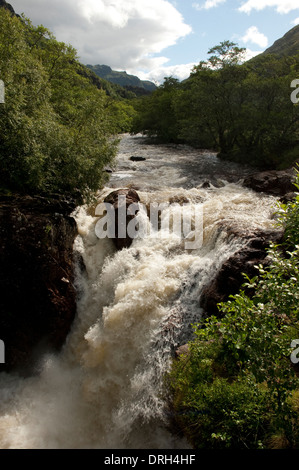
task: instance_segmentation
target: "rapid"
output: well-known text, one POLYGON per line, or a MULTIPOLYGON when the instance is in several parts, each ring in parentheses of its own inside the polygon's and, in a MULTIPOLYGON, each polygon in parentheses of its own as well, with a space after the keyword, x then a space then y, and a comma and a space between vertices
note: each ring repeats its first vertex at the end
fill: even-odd
MULTIPOLYGON (((184 206, 202 214, 200 246, 186 250, 185 240, 176 233, 150 230, 147 236, 136 238, 130 247, 117 252, 112 239, 98 239, 95 228, 98 218, 95 214, 95 206, 77 208, 74 213, 79 232, 74 245, 74 255, 76 263, 77 315, 62 351, 58 354, 45 354, 40 360, 36 375, 24 378, 12 373, 0 373, 0 448, 25 449, 77 449, 81 448, 108 449, 177 449, 188 448, 187 442, 175 436, 169 427, 169 417, 163 389, 163 376, 170 366, 177 347, 187 342, 192 336, 192 325, 200 320, 202 313, 199 302, 202 290, 215 275, 224 261, 243 246, 247 241, 237 235, 238 231, 251 231, 257 229, 273 229, 273 216, 276 201, 274 197, 256 193, 242 186, 242 180, 252 169, 221 161, 212 152, 196 150, 183 145, 149 145, 144 137, 124 135, 121 140, 115 168, 108 183, 98 195, 99 203, 114 189, 128 187, 135 188, 145 209, 152 203, 169 203, 174 211, 184 206), (130 160, 130 156, 141 156, 146 160, 135 162, 130 160), (238 228, 234 235, 232 227, 238 228)), ((146 227, 150 224, 147 211, 143 209, 136 215, 146 227)))

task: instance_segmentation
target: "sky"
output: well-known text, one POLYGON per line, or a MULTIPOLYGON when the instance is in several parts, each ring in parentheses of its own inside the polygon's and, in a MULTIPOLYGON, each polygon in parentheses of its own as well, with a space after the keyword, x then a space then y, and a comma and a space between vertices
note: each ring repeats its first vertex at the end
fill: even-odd
POLYGON ((102 64, 109 65, 112 69, 133 74, 144 80, 150 80, 158 84, 162 83, 165 77, 172 76, 181 80, 188 77, 194 65, 208 58, 208 51, 221 42, 227 40, 247 49, 247 58, 252 57, 263 51, 299 23, 299 0, 75 0, 7 0, 19 14, 24 13, 36 26, 42 24, 54 34, 57 40, 70 44, 77 50, 80 62, 93 65, 102 64))

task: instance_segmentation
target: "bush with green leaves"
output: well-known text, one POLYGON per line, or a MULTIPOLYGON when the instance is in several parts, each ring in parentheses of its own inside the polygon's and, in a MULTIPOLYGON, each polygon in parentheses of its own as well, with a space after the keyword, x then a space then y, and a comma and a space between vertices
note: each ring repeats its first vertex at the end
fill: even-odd
MULTIPOLYGON (((267 255, 271 261, 269 267, 257 266, 257 275, 252 279, 247 278, 243 286, 254 291, 250 297, 242 290, 228 301, 220 304, 221 318, 213 316, 194 326, 194 338, 189 344, 189 352, 173 363, 172 368, 166 379, 167 389, 170 394, 170 402, 175 422, 187 437, 195 448, 216 448, 220 447, 247 448, 288 447, 299 448, 299 435, 298 428, 299 420, 298 405, 299 379, 290 360, 292 340, 299 338, 299 248, 298 244, 299 222, 299 194, 292 202, 280 205, 278 211, 278 225, 285 227, 285 242, 281 245, 271 245, 267 255)), ((297 174, 297 188, 299 183, 299 179, 297 174)))

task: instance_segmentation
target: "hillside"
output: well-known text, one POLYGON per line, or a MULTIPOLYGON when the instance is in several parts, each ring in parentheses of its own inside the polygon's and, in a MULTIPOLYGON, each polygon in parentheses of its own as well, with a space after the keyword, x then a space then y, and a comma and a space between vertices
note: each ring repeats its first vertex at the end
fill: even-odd
POLYGON ((13 5, 11 5, 4 0, 0 0, 0 7, 4 8, 12 13, 12 14, 17 16, 12 6, 13 5))
POLYGON ((275 41, 274 44, 264 51, 264 55, 269 53, 274 54, 281 56, 288 56, 297 54, 299 51, 299 24, 286 33, 283 37, 275 41))
POLYGON ((151 92, 156 89, 156 85, 149 81, 144 81, 140 80, 137 76, 127 74, 125 71, 121 72, 116 71, 112 70, 110 66, 104 65, 93 65, 88 64, 87 67, 91 70, 98 76, 103 79, 126 88, 132 91, 136 92, 138 88, 147 92, 151 92))

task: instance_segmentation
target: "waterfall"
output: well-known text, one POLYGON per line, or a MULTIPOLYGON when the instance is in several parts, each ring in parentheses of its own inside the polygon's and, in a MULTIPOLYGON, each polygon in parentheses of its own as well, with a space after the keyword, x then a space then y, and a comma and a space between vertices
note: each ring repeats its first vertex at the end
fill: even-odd
MULTIPOLYGON (((63 350, 57 355, 48 354, 41 359, 38 376, 21 378, 13 374, 0 373, 0 448, 89 448, 112 449, 175 449, 188 448, 188 444, 170 433, 168 428, 167 409, 163 394, 163 376, 170 366, 174 350, 192 337, 192 325, 200 320, 202 314, 199 303, 202 290, 215 275, 225 260, 247 243, 229 230, 233 226, 246 230, 273 228, 272 216, 275 198, 256 194, 240 185, 238 178, 237 167, 218 164, 212 154, 171 146, 147 147, 137 138, 125 136, 120 147, 118 168, 107 187, 98 194, 98 203, 113 189, 146 181, 143 187, 137 190, 144 208, 148 208, 150 204, 170 202, 175 209, 180 208, 183 200, 195 212, 202 212, 201 245, 193 249, 186 249, 183 239, 176 233, 153 230, 147 236, 134 239, 131 247, 117 252, 112 240, 98 238, 95 227, 98 220, 93 207, 79 207, 74 213, 79 233, 74 244, 74 254, 76 261, 77 316, 63 350), (147 159, 138 166, 127 158, 133 152, 143 152, 147 159), (198 182, 192 164, 212 168, 212 172, 198 175, 198 182), (209 178, 209 187, 202 187, 203 180, 209 178), (186 154, 190 163, 190 174, 187 173, 186 154), (220 174, 227 176, 219 183, 220 174)), ((150 225, 147 210, 142 210, 137 214, 143 224, 150 225)))

